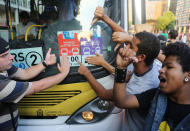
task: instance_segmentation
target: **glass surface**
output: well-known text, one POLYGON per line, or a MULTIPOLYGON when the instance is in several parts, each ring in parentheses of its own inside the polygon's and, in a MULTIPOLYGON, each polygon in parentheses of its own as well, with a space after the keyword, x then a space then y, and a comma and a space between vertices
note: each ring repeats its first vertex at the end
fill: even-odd
MULTIPOLYGON (((45 55, 49 48, 52 48, 52 53, 55 53, 58 59, 61 56, 60 52, 64 53, 68 53, 69 52, 64 49, 60 50, 62 49, 57 45, 59 45, 60 39, 59 40, 58 35, 60 32, 62 36, 61 41, 66 35, 64 37, 64 33, 70 34, 68 38, 67 40, 70 39, 69 37, 73 37, 74 39, 74 33, 81 32, 91 32, 93 33, 92 38, 93 40, 93 36, 99 36, 102 42, 102 47, 97 47, 96 50, 97 51, 101 54, 102 54, 104 58, 108 63, 113 64, 115 59, 114 46, 115 48, 116 43, 113 42, 111 36, 112 38, 112 30, 107 24, 100 20, 93 25, 91 25, 91 23, 94 17, 94 12, 96 8, 96 7, 100 6, 104 7, 104 10, 107 15, 117 23, 120 24, 120 0, 119 1, 111 0, 91 0, 89 3, 89 0, 81 0, 78 4, 77 2, 76 14, 77 14, 74 20, 67 21, 63 21, 59 16, 58 20, 57 20, 52 23, 44 30, 42 34, 42 38, 44 41, 44 53, 45 55)), ((101 76, 108 75, 108 74, 103 68, 103 67, 92 65, 87 65, 88 67, 92 72, 93 73, 97 73, 99 77, 101 76), (102 73, 100 72, 103 71, 102 73)), ((78 67, 80 66, 71 66, 70 72, 69 75, 71 76, 76 75, 74 76, 78 75, 78 67)), ((48 75, 57 73, 56 66, 54 66, 46 70, 46 76, 48 75)), ((81 47, 81 54, 88 54, 88 49, 85 48, 85 49, 81 47)), ((62 18, 63 17, 67 14, 61 14, 62 18)), ((69 10, 68 12, 64 11, 65 13, 69 13, 69 10)), ((59 10, 59 5, 58 8, 59 10)))

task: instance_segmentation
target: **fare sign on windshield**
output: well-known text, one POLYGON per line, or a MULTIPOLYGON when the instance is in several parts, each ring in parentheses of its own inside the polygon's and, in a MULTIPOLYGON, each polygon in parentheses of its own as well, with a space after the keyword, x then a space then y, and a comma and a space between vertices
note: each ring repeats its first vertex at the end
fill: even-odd
POLYGON ((78 62, 77 62, 78 60, 82 62, 84 65, 88 66, 92 66, 94 65, 88 64, 85 60, 85 58, 89 56, 95 56, 95 53, 103 54, 102 51, 102 38, 96 35, 89 31, 88 32, 72 31, 60 31, 56 34, 58 34, 58 36, 59 52, 60 56, 65 55, 69 58, 70 66, 79 66, 78 62))

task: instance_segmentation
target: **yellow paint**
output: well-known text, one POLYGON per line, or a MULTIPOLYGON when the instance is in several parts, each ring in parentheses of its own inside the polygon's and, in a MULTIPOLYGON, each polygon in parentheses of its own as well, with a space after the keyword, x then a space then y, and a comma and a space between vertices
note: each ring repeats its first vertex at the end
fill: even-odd
MULTIPOLYGON (((32 25, 28 27, 25 33, 25 41, 28 41, 28 34, 31 29, 31 28, 36 27, 41 27, 41 25, 32 25)), ((41 29, 39 30, 38 39, 40 39, 42 31, 41 29)))
POLYGON ((19 102, 19 114, 23 116, 57 116, 70 115, 87 103, 95 98, 96 96, 95 92, 91 89, 90 85, 86 82, 84 82, 80 83, 66 84, 61 85, 57 85, 53 87, 39 93, 34 94, 24 98, 19 102), (59 100, 67 97, 64 96, 70 93, 69 92, 76 92, 80 91, 82 92, 77 95, 74 95, 74 96, 64 101, 65 100, 59 100), (48 97, 50 93, 47 92, 52 92, 54 91, 58 91, 60 92, 55 92, 56 95, 52 97, 48 97), (39 102, 43 102, 38 105, 40 106, 36 106, 30 105, 34 103, 39 102), (63 95, 63 97, 57 98, 55 97, 61 95, 63 95), (48 105, 48 104, 55 104, 56 105, 50 106, 48 105), (45 98, 40 98, 40 101, 39 101, 38 97, 44 97, 45 98), (61 91, 65 92, 65 94, 61 92, 61 91), (59 103, 57 104, 54 103, 57 102, 59 103), (47 99, 51 99, 52 100, 47 100, 47 99), (44 105, 47 104, 47 105, 48 106, 44 105), (31 102, 33 103, 28 103, 31 102))
POLYGON ((165 121, 164 121, 160 124, 159 129, 158 131, 170 131, 170 128, 167 122, 165 121))
POLYGON ((8 11, 9 21, 11 33, 11 40, 13 40, 13 35, 12 22, 10 10, 8 11))

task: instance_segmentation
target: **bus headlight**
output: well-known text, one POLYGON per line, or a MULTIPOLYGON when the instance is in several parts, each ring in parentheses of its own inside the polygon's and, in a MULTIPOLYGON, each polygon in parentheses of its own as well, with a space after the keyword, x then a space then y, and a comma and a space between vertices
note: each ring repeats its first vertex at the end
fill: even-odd
POLYGON ((85 111, 83 112, 82 113, 82 118, 85 120, 89 121, 93 120, 94 116, 94 113, 90 111, 85 111))
POLYGON ((98 122, 102 120, 108 116, 112 111, 114 107, 114 104, 113 103, 108 101, 102 100, 99 98, 97 98, 93 100, 84 106, 73 114, 66 122, 68 124, 84 124, 98 122))

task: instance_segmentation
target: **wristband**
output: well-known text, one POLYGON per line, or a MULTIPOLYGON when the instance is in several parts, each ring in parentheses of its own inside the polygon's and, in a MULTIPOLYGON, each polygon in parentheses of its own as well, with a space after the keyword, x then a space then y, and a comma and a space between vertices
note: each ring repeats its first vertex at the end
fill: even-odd
POLYGON ((45 62, 44 60, 42 63, 43 66, 47 68, 48 66, 45 62))
POLYGON ((115 68, 115 82, 121 83, 125 83, 126 81, 126 79, 127 69, 121 69, 115 68))

